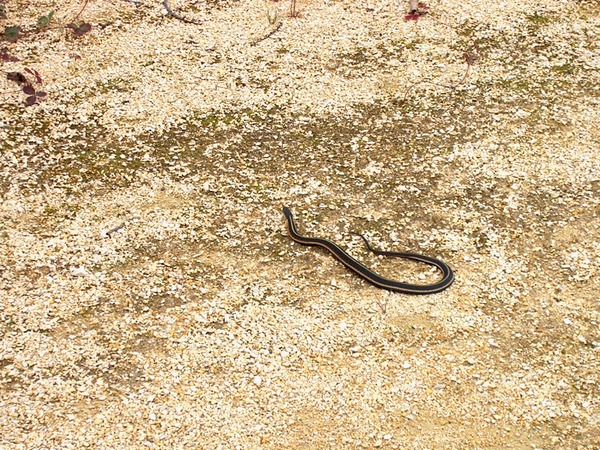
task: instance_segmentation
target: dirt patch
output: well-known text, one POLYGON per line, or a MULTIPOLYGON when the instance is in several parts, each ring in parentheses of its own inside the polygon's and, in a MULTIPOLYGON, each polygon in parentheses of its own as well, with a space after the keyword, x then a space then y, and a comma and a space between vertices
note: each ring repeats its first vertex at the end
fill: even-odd
POLYGON ((203 25, 186 23, 167 13, 161 1, 90 2, 79 16, 92 30, 78 38, 67 25, 84 5, 74 2, 5 2, 1 25, 22 27, 20 40, 0 42, 3 72, 39 72, 48 98, 28 108, 21 85, 6 78, 0 79, 0 385, 6 394, 0 402, 0 444, 13 448, 81 447, 334 448, 597 448, 600 444, 598 263, 600 256, 598 35, 600 11, 594 2, 524 1, 435 3, 416 21, 404 22, 404 3, 298 2, 299 18, 288 17, 289 4, 253 2, 172 2, 172 10, 203 25), (375 270, 402 281, 427 282, 438 275, 422 265, 370 255, 353 232, 365 233, 377 248, 418 252, 444 259, 457 273, 453 287, 437 295, 414 297, 379 290, 355 276, 322 250, 296 245, 287 235, 281 207, 290 206, 304 234, 332 239, 375 270), (34 23, 55 8, 53 27, 40 31, 34 23))

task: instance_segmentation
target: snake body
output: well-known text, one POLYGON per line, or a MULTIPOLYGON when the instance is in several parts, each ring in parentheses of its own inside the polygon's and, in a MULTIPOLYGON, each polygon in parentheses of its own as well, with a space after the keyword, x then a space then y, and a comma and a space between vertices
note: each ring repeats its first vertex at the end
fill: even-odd
POLYGON ((430 294, 439 292, 449 287, 454 282, 454 275, 452 269, 445 263, 435 258, 413 253, 386 251, 375 250, 364 236, 360 235, 369 250, 378 255, 404 258, 421 262, 437 267, 442 273, 442 279, 434 284, 426 285, 419 285, 404 283, 384 278, 374 272, 352 257, 336 244, 326 239, 307 237, 303 236, 298 232, 291 212, 288 207, 283 207, 283 212, 287 220, 288 232, 292 240, 304 245, 323 247, 333 254, 333 256, 348 268, 369 282, 378 287, 392 291, 410 294, 430 294))

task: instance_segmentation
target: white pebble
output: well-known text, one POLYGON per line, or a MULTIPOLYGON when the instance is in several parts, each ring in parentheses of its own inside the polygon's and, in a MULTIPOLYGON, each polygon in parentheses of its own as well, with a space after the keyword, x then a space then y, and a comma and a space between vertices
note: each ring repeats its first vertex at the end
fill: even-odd
POLYGON ((70 271, 71 275, 75 277, 82 277, 90 275, 90 274, 83 266, 81 267, 75 268, 71 268, 70 271))

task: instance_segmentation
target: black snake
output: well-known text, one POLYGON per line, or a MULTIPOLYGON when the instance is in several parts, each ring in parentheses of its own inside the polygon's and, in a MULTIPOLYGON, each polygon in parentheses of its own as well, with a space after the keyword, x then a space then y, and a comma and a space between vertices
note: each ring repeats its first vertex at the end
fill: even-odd
POLYGON ((375 250, 364 236, 360 235, 370 251, 378 255, 404 258, 421 262, 437 267, 442 273, 442 279, 434 284, 426 285, 417 285, 399 282, 382 277, 374 272, 352 257, 348 254, 336 244, 328 240, 320 238, 311 238, 300 235, 296 229, 292 214, 289 208, 284 207, 283 212, 287 220, 288 231, 291 238, 300 244, 312 246, 321 246, 329 251, 342 263, 348 268, 363 278, 377 287, 397 292, 409 294, 430 294, 439 292, 449 287, 454 282, 454 275, 452 269, 446 264, 438 259, 418 254, 412 253, 385 251, 375 250))

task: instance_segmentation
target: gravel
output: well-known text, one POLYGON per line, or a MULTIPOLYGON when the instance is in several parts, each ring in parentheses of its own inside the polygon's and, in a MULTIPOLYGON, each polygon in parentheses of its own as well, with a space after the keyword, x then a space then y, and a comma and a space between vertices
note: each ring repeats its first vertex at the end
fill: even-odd
POLYGON ((93 28, 80 38, 64 27, 81 10, 81 2, 7 2, 3 26, 19 25, 26 32, 16 43, 1 42, 4 72, 39 71, 48 97, 29 108, 17 82, 0 78, 0 446, 4 448, 381 448, 397 449, 600 448, 600 302, 600 151, 600 9, 595 1, 513 0, 491 3, 479 0, 432 2, 418 20, 403 21, 409 2, 299 1, 299 18, 289 18, 289 2, 170 0, 170 7, 179 15, 202 24, 185 23, 167 14, 160 0, 90 2, 79 17, 93 28), (375 270, 400 280, 427 283, 438 275, 419 264, 370 256, 354 232, 364 232, 376 247, 417 252, 444 259, 456 272, 456 282, 441 294, 415 297, 379 290, 353 275, 322 250, 298 246, 287 237, 281 205, 290 206, 303 233, 332 239, 375 270), (36 18, 56 9, 49 31, 35 32, 36 18))

